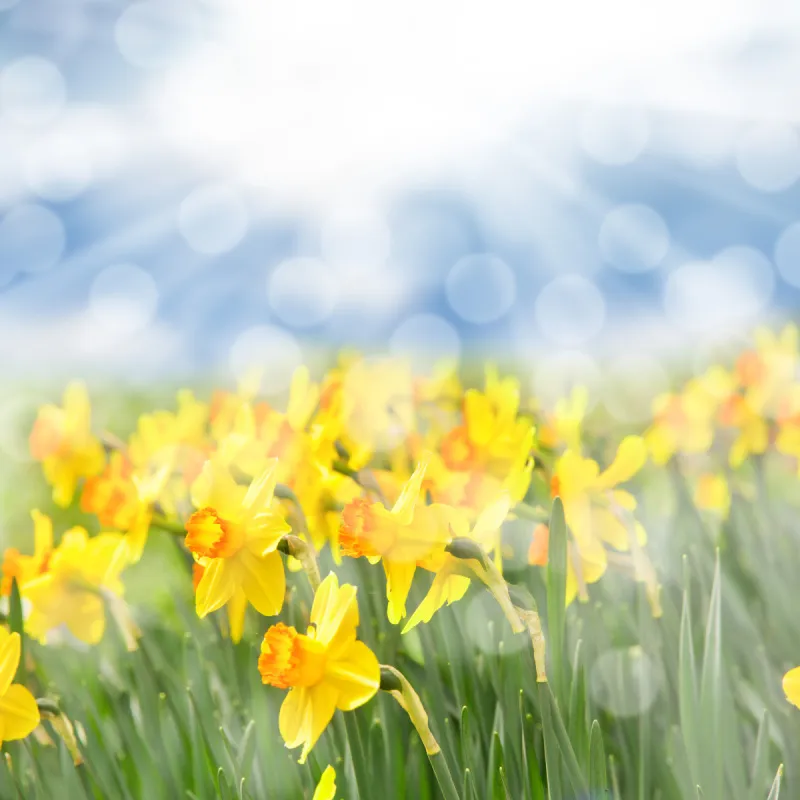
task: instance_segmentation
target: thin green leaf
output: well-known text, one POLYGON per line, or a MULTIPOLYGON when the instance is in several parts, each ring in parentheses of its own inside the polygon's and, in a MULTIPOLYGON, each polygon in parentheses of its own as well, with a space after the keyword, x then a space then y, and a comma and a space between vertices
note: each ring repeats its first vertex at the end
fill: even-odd
POLYGON ((589 796, 593 798, 605 797, 608 791, 608 785, 606 769, 606 760, 601 728, 598 721, 594 720, 591 727, 589 750, 589 796))

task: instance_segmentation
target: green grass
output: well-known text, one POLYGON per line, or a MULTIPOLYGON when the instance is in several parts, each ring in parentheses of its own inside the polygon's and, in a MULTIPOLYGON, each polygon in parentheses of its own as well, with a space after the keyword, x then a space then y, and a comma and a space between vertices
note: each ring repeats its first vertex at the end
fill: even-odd
MULTIPOLYGON (((420 695, 458 795, 466 800, 538 800, 582 797, 739 800, 800 797, 800 713, 786 702, 781 689, 782 673, 800 663, 799 544, 796 476, 768 458, 745 466, 737 476, 731 517, 722 526, 696 512, 679 471, 647 467, 634 482, 642 501, 639 516, 651 535, 648 550, 662 584, 663 616, 653 619, 644 586, 611 569, 590 591, 590 601, 562 608, 566 560, 563 515, 555 508, 548 570, 526 566, 525 555, 533 522, 507 522, 505 533, 516 554, 504 567, 507 580, 530 593, 542 617, 547 641, 548 684, 537 684, 529 638, 514 634, 490 595, 475 582, 467 597, 404 636, 386 620, 382 567, 348 559, 335 568, 326 550, 319 566, 359 586, 360 635, 384 663, 401 669, 420 695)), ((75 725, 84 764, 77 767, 49 721, 43 724, 56 746, 29 739, 4 744, 6 759, 0 759, 0 798, 148 798, 308 799, 328 763, 337 767, 338 797, 358 798, 357 781, 369 785, 361 800, 442 797, 431 763, 406 715, 385 691, 345 720, 340 711, 302 767, 279 738, 277 714, 285 692, 262 685, 256 664, 261 636, 272 621, 250 613, 243 643, 234 645, 226 638, 224 613, 201 622, 194 613, 189 560, 175 536, 153 530, 144 559, 125 573, 128 600, 143 633, 138 650, 129 653, 110 616, 104 641, 96 647, 46 646, 26 640, 27 684, 37 696, 52 699, 75 725)), ((5 519, 15 545, 29 546, 28 510, 35 504, 55 517, 57 532, 77 520, 91 528, 91 521, 74 510, 55 514, 35 464, 4 469, 5 519)), ((304 573, 289 573, 290 597, 280 618, 300 628, 306 621, 312 598, 304 573)), ((542 484, 534 482, 530 503, 550 505, 542 484)), ((421 575, 408 605, 412 609, 427 589, 421 575)))

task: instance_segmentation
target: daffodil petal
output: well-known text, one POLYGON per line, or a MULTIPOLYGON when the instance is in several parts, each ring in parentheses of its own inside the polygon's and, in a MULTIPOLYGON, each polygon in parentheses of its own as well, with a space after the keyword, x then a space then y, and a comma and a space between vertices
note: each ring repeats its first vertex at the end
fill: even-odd
POLYGON ((384 560, 384 568, 386 573, 388 606, 387 615, 390 622, 396 625, 406 614, 406 601, 416 569, 416 562, 397 562, 384 560))
POLYGON ((196 594, 196 612, 201 618, 225 605, 234 593, 236 587, 230 567, 224 559, 211 559, 208 564, 197 587, 196 594))
POLYGON ((336 789, 336 774, 333 766, 328 765, 322 774, 315 790, 312 800, 334 800, 336 789))
POLYGON ((378 691, 380 684, 380 668, 377 658, 367 645, 359 641, 353 641, 336 661, 329 662, 326 671, 326 677, 338 690, 337 707, 344 711, 351 711, 369 701, 378 691))
POLYGON ((279 613, 283 605, 285 594, 285 574, 280 554, 276 552, 267 553, 264 557, 256 557, 246 551, 242 551, 240 562, 242 570, 241 577, 241 586, 248 600, 256 609, 260 613, 266 616, 271 616, 279 613))
POLYGON ((0 718, 2 722, 2 732, 4 740, 14 740, 21 739, 29 735, 40 722, 40 713, 35 699, 29 690, 20 684, 12 684, 0 697, 0 718))
POLYGON ((787 672, 783 679, 783 689, 788 701, 800 708, 800 667, 797 667, 787 672))
POLYGON ((638 436, 628 436, 623 439, 618 448, 615 459, 607 469, 596 478, 595 488, 603 490, 612 488, 631 479, 645 464, 647 457, 647 450, 644 440, 638 436))

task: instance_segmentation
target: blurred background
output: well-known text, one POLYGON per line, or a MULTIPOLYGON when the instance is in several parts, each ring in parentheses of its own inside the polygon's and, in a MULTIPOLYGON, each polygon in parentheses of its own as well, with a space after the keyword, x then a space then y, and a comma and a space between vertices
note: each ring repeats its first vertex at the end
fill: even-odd
MULTIPOLYGON (((793 312, 800 298, 800 7, 794 0, 673 0, 585 2, 418 0, 374 4, 368 0, 138 0, 0 0, 0 365, 4 376, 34 381, 97 376, 142 385, 214 374, 232 382, 254 361, 267 364, 266 394, 284 392, 295 364, 340 345, 412 355, 422 369, 439 357, 496 355, 512 361, 544 393, 609 374, 646 387, 648 397, 668 384, 668 364, 678 353, 699 364, 723 342, 743 340, 757 321, 793 312)), ((4 399, 0 418, 15 414, 21 399, 4 399)))

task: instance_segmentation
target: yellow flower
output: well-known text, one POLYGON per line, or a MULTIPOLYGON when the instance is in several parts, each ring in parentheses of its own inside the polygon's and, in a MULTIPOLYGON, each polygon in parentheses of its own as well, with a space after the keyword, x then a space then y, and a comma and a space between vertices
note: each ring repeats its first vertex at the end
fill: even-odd
POLYGON ((800 708, 800 667, 796 667, 785 674, 782 684, 784 692, 788 701, 800 708))
POLYGON ((160 474, 163 469, 167 470, 157 497, 160 506, 167 515, 177 515, 178 509, 188 498, 189 488, 199 474, 208 456, 210 445, 207 433, 209 410, 207 405, 198 401, 190 390, 180 390, 177 396, 177 408, 175 412, 160 410, 139 416, 136 431, 130 436, 127 451, 134 476, 146 476, 160 474))
POLYGON ((437 552, 443 552, 445 546, 452 536, 449 530, 450 508, 439 504, 423 505, 418 502, 427 463, 424 459, 411 476, 391 510, 379 502, 371 503, 361 497, 347 504, 342 513, 342 522, 339 533, 339 544, 343 555, 354 557, 367 557, 373 564, 382 561, 386 575, 388 607, 387 614, 390 621, 395 624, 406 615, 405 604, 417 566, 437 552))
POLYGON ((487 368, 484 392, 472 389, 466 392, 463 403, 464 424, 449 432, 442 441, 441 452, 447 466, 454 470, 482 470, 494 474, 506 472, 509 464, 518 461, 521 443, 532 443, 533 427, 529 420, 517 418, 519 406, 519 383, 515 378, 509 377, 500 380, 494 368, 487 368))
POLYGON ((321 776, 314 793, 312 800, 334 800, 336 789, 336 773, 333 765, 328 765, 321 776))
POLYGON ((291 528, 273 507, 276 461, 272 461, 262 475, 252 481, 248 488, 238 485, 227 470, 213 459, 208 461, 192 487, 192 499, 197 511, 187 520, 185 544, 205 570, 196 589, 196 611, 201 618, 231 601, 240 603, 245 597, 262 615, 276 615, 282 607, 285 590, 285 577, 281 557, 276 548, 281 538, 291 528))
POLYGON ((695 491, 694 500, 698 508, 715 512, 726 520, 730 509, 731 498, 727 482, 723 475, 709 473, 702 475, 698 481, 695 491))
POLYGON ((677 394, 663 394, 655 399, 653 405, 653 423, 643 436, 649 452, 655 464, 664 465, 676 454, 694 454, 708 451, 713 443, 715 416, 723 401, 732 392, 733 382, 731 377, 722 367, 713 367, 703 375, 689 380, 681 392, 677 394))
POLYGON ((302 745, 300 763, 304 763, 308 754, 333 716, 335 710, 351 711, 370 701, 380 686, 380 668, 376 657, 366 645, 355 638, 359 618, 355 587, 345 584, 340 587, 336 576, 331 573, 321 584, 315 597, 306 634, 299 634, 295 628, 279 623, 271 627, 264 636, 258 666, 263 683, 290 690, 281 707, 279 719, 280 731, 288 749, 302 745))
POLYGON ((32 609, 26 621, 26 629, 32 637, 43 641, 48 632, 64 624, 75 637, 89 644, 96 644, 102 637, 105 625, 104 594, 120 596, 124 591, 119 577, 122 570, 130 561, 130 553, 124 536, 114 533, 102 533, 90 539, 84 529, 77 527, 65 532, 58 547, 52 553, 47 571, 26 583, 21 595, 31 603, 32 609))
MULTIPOLYGON (((575 549, 568 548, 568 556, 571 568, 567 576, 567 603, 571 602, 583 586, 597 581, 605 571, 607 564, 606 545, 620 551, 629 551, 631 544, 627 527, 617 515, 614 507, 632 512, 636 507, 636 499, 627 492, 614 487, 633 477, 643 466, 647 457, 645 444, 640 437, 629 436, 622 440, 613 463, 601 473, 597 462, 568 450, 557 461, 551 483, 552 496, 560 496, 563 502, 566 521, 575 543, 575 549)), ((645 531, 637 523, 636 527, 637 541, 642 545, 646 540, 645 531)))
POLYGON ((32 458, 42 462, 45 478, 53 488, 53 500, 58 506, 65 507, 71 503, 79 479, 100 473, 105 463, 104 450, 99 440, 92 435, 90 427, 91 413, 89 398, 85 386, 80 383, 71 383, 65 390, 62 407, 47 405, 41 408, 31 432, 29 441, 32 458))
POLYGON ((557 401, 552 413, 538 432, 539 443, 546 447, 553 449, 560 445, 565 445, 568 449, 579 450, 581 446, 582 434, 582 424, 585 417, 589 401, 588 390, 583 386, 575 386, 569 398, 562 398, 557 401))
MULTIPOLYGON (((428 622, 436 611, 446 604, 451 604, 464 596, 470 584, 470 578, 463 574, 462 560, 446 552, 436 553, 420 565, 436 574, 428 592, 403 628, 403 634, 421 622, 428 622)), ((510 506, 510 499, 508 495, 503 495, 480 514, 472 528, 468 525, 466 515, 453 508, 448 516, 449 525, 452 536, 470 539, 478 543, 485 554, 498 553, 500 537, 500 528, 508 515, 510 506)))
POLYGON ((21 643, 19 634, 15 632, 11 633, 4 629, 0 629, 0 743, 25 738, 36 728, 40 721, 40 713, 35 699, 29 690, 20 684, 12 683, 18 667, 21 655, 21 643))
POLYGON ((738 432, 729 452, 729 463, 731 467, 735 468, 741 465, 752 454, 763 454, 767 449, 769 442, 769 428, 767 423, 760 413, 745 396, 738 394, 732 394, 722 407, 719 416, 722 426, 736 428, 738 432))
POLYGON ((11 591, 13 578, 15 578, 21 590, 34 578, 47 572, 53 549, 53 536, 52 523, 49 517, 36 510, 32 510, 31 514, 34 525, 34 552, 32 556, 22 554, 15 548, 9 548, 5 551, 2 569, 2 583, 0 589, 0 595, 8 596, 11 591))

